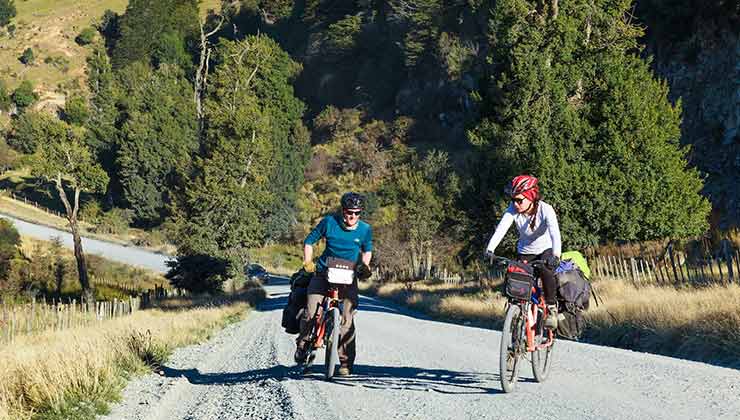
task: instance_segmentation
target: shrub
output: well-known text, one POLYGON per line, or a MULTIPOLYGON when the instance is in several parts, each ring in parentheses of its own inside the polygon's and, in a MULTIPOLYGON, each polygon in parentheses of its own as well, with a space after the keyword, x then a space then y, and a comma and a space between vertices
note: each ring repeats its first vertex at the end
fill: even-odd
POLYGON ((12 98, 17 107, 22 110, 34 103, 38 99, 38 95, 34 92, 34 88, 32 83, 28 80, 24 80, 16 89, 13 93, 12 98))
POLYGON ((0 80, 0 111, 8 111, 12 104, 12 100, 5 83, 3 80, 0 80))
POLYGON ((74 94, 69 96, 66 102, 63 114, 63 119, 70 124, 83 125, 88 118, 90 114, 86 98, 79 94, 74 94))
POLYGON ((95 37, 96 31, 93 27, 88 27, 84 29, 76 36, 75 41, 78 45, 83 46, 88 45, 93 42, 95 37))
POLYGON ((35 57, 32 49, 30 47, 25 50, 24 51, 19 59, 23 64, 28 65, 32 64, 35 59, 35 57))

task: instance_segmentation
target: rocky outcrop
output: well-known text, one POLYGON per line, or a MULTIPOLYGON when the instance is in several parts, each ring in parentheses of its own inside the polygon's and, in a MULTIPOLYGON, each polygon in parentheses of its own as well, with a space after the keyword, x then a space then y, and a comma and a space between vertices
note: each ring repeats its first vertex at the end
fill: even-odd
POLYGON ((646 53, 654 56, 653 67, 659 77, 666 79, 670 87, 670 97, 672 101, 681 101, 683 113, 682 143, 692 145, 689 161, 706 175, 704 194, 712 201, 715 217, 712 223, 722 228, 740 225, 740 36, 736 29, 708 24, 696 24, 691 35, 678 42, 666 43, 658 39, 648 37, 646 53))

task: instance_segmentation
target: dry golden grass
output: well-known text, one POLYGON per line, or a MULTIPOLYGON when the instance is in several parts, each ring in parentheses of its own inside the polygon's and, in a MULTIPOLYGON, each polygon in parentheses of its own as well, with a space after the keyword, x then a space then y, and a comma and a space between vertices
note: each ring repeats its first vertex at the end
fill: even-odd
MULTIPOLYGON (((740 286, 736 285, 678 289, 667 287, 647 286, 639 288, 620 280, 601 280, 593 285, 603 304, 597 306, 593 299, 586 317, 588 324, 584 339, 589 342, 651 352, 732 366, 740 366, 740 286)), ((361 284, 362 292, 390 299, 443 320, 463 321, 486 327, 499 327, 503 321, 505 300, 496 287, 480 287, 473 283, 460 284, 415 283, 361 284)))
POLYGON ((615 281, 604 281, 597 284, 597 291, 604 299, 604 304, 589 311, 587 317, 589 323, 588 340, 604 344, 700 360, 740 366, 740 287, 736 285, 675 289, 652 286, 636 288, 627 283, 615 281))
POLYGON ((0 358, 3 362, 3 368, 0 372, 0 420, 30 419, 40 413, 49 418, 57 416, 79 418, 92 418, 94 414, 105 410, 105 403, 117 397, 125 382, 125 378, 133 373, 146 371, 145 359, 151 364, 163 361, 173 348, 197 342, 207 337, 210 332, 242 316, 248 307, 247 303, 237 303, 227 306, 175 311, 147 310, 138 312, 129 317, 101 323, 100 325, 41 335, 21 338, 11 345, 0 348, 0 358))

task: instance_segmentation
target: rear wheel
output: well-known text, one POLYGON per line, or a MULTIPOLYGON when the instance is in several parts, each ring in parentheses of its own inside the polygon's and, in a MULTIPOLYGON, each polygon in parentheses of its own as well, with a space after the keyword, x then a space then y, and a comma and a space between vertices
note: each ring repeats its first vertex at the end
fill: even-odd
POLYGON ((508 393, 513 391, 518 380, 518 376, 519 362, 522 356, 521 349, 522 330, 524 322, 519 305, 511 304, 508 308, 504 322, 500 343, 500 379, 503 390, 508 393))
MULTIPOLYGON (((549 374, 552 357, 552 352, 554 343, 545 348, 533 351, 531 357, 533 374, 537 382, 544 382, 547 378, 549 374)), ((549 340, 549 334, 551 334, 551 330, 545 328, 541 313, 535 328, 535 335, 534 339, 535 345, 539 345, 545 343, 549 340)))
POLYGON ((332 379, 334 375, 335 369, 338 362, 338 348, 340 325, 340 316, 338 308, 335 307, 330 309, 326 319, 326 331, 325 340, 326 345, 325 352, 325 374, 327 379, 332 379))

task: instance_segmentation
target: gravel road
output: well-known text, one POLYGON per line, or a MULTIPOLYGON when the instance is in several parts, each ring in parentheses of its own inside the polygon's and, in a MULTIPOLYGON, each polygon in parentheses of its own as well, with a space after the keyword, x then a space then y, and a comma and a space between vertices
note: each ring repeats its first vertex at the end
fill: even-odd
POLYGON ((534 383, 530 367, 523 368, 524 378, 514 394, 503 394, 498 380, 497 365, 500 332, 434 321, 384 301, 362 297, 358 317, 358 357, 353 376, 328 382, 324 380, 320 365, 304 377, 292 366, 293 336, 284 334, 280 326, 280 313, 288 293, 287 280, 274 278, 267 288, 270 297, 244 321, 229 326, 206 343, 177 350, 160 375, 152 374, 133 380, 124 392, 124 398, 105 419, 192 419, 207 420, 248 419, 529 419, 738 419, 740 411, 740 371, 677 359, 598 346, 562 341, 557 343, 551 377, 545 384, 534 383))

